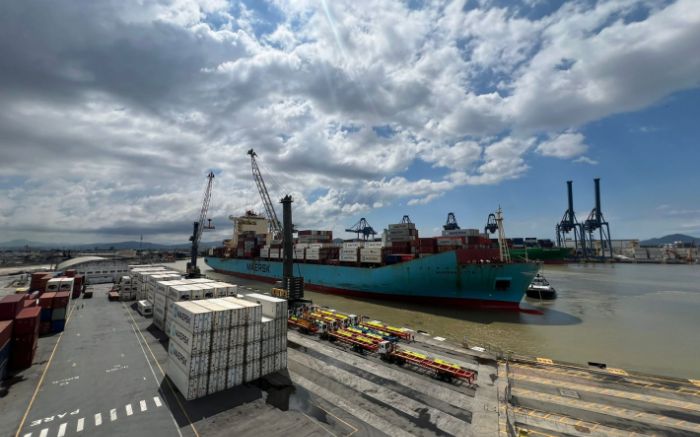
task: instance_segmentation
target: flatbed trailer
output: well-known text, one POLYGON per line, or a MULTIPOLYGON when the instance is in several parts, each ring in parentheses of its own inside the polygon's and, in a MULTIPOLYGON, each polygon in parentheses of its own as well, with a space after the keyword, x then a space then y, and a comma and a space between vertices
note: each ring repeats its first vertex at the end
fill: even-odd
POLYGON ((358 325, 353 328, 357 329, 362 331, 364 335, 370 336, 370 334, 381 336, 385 340, 393 342, 397 342, 399 339, 398 337, 392 334, 382 330, 375 328, 369 328, 365 326, 358 325))
POLYGON ((301 332, 307 334, 315 334, 318 332, 318 328, 316 326, 313 322, 306 319, 297 317, 296 316, 292 316, 288 318, 288 327, 291 327, 295 328, 301 332))
POLYGON ((349 345, 356 351, 363 353, 366 351, 371 352, 375 352, 379 349, 380 345, 365 337, 343 330, 337 330, 328 332, 329 341, 339 341, 349 345))
POLYGON ((412 341, 413 334, 408 330, 404 328, 399 328, 388 325, 376 320, 371 321, 362 321, 358 324, 369 329, 375 329, 383 331, 395 336, 403 340, 408 341, 412 341))
POLYGON ((419 368, 433 373, 437 378, 448 381, 458 379, 467 381, 470 385, 474 383, 476 376, 474 372, 462 368, 458 365, 441 360, 432 358, 417 352, 401 348, 389 342, 386 342, 379 345, 379 353, 382 358, 390 362, 402 365, 407 363, 419 368))

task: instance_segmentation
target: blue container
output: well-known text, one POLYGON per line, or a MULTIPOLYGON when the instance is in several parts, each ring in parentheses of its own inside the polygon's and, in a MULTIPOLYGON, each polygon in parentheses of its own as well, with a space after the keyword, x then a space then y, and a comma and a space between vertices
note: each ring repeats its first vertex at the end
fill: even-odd
POLYGON ((65 326, 65 320, 55 320, 51 322, 51 332, 55 332, 54 333, 63 331, 65 326))
POLYGON ((51 321, 52 309, 50 308, 44 308, 41 310, 40 319, 42 321, 51 321))
POLYGON ((0 360, 0 380, 4 380, 6 376, 9 362, 9 358, 4 360, 0 360))

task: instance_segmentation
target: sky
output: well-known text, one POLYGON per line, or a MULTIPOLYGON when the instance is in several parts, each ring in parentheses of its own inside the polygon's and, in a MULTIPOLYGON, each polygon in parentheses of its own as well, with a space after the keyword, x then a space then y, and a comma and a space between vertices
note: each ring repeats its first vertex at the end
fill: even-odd
POLYGON ((208 171, 216 172, 210 215, 218 229, 202 236, 206 242, 228 237, 232 229, 227 217, 263 208, 251 174, 248 150, 254 149, 273 200, 292 194, 295 224, 302 229, 333 229, 335 237, 353 237, 344 231, 364 216, 378 231, 408 214, 423 236, 437 235, 449 212, 454 212, 462 228, 483 228, 488 214, 502 206, 507 236, 550 238, 566 207, 566 180, 573 180, 575 213, 583 221, 594 206, 593 178, 601 177, 602 211, 610 226, 612 238, 647 238, 678 232, 700 236, 700 147, 700 9, 696 0, 562 0, 364 1, 87 0, 64 2, 9 0, 0 3, 0 241, 26 238, 34 241, 83 243, 132 240, 172 243, 186 241, 199 211, 208 171))

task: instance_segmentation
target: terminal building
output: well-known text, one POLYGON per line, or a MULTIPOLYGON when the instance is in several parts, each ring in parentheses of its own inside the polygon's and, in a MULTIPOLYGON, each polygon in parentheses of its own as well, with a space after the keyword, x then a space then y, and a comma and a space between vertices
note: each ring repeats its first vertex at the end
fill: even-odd
POLYGON ((116 282, 117 278, 128 274, 128 261, 123 259, 108 258, 97 256, 84 256, 70 259, 62 262, 57 266, 57 270, 64 271, 68 269, 72 269, 76 270, 78 274, 84 275, 86 284, 92 284, 116 282))

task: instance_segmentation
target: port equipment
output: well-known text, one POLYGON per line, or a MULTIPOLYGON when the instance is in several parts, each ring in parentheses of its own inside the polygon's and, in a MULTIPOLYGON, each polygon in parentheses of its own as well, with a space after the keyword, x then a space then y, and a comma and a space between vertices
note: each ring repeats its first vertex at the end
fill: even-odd
POLYGON ((494 213, 489 214, 485 228, 485 234, 498 232, 498 239, 500 262, 509 263, 511 259, 509 250, 503 225, 503 216, 501 207, 499 206, 498 210, 494 213))
POLYGON ((352 349, 360 353, 369 352, 377 352, 379 348, 379 343, 368 338, 345 330, 328 331, 328 339, 331 341, 338 341, 350 345, 352 349))
POLYGON ((282 235, 282 226, 277 216, 265 183, 256 160, 257 153, 251 148, 247 153, 251 158, 251 165, 253 177, 262 200, 269 223, 270 230, 273 240, 279 240, 282 235))
POLYGON ((403 215, 401 223, 404 224, 410 224, 412 223, 409 216, 407 215, 403 215))
POLYGON ((454 213, 453 212, 449 212, 447 216, 447 219, 445 225, 443 225, 443 229, 446 230, 457 230, 461 229, 458 224, 454 213))
POLYGON ((567 183, 568 207, 561 220, 556 226, 557 246, 564 247, 567 236, 571 232, 573 235, 575 253, 585 256, 586 250, 586 241, 582 224, 578 223, 575 213, 574 214, 573 199, 572 182, 570 179, 567 183))
POLYGON ((292 315, 288 319, 288 326, 298 329, 301 333, 308 334, 315 334, 318 332, 318 328, 315 323, 309 320, 292 315))
POLYGON ((595 255, 592 252, 595 246, 594 241, 594 231, 599 230, 600 257, 604 259, 608 256, 612 260, 613 253, 610 235, 609 224, 604 218, 601 208, 600 193, 600 178, 594 178, 595 202, 595 206, 583 224, 584 236, 585 241, 587 233, 587 240, 586 245, 591 253, 591 255, 595 255))
POLYGON ((424 354, 402 348, 395 344, 388 341, 384 341, 378 345, 378 352, 383 360, 401 365, 408 364, 431 373, 439 379, 447 381, 451 381, 454 379, 466 380, 469 384, 473 384, 476 376, 474 372, 462 368, 461 366, 438 359, 432 358, 424 354))
POLYGON ((370 226, 370 225, 364 217, 363 217, 354 225, 350 228, 348 228, 344 231, 358 234, 357 235, 357 239, 360 239, 360 235, 362 235, 364 240, 367 240, 371 235, 372 237, 378 233, 370 226))
POLYGON ((387 325, 377 320, 369 321, 364 321, 364 320, 359 323, 359 326, 377 330, 385 332, 404 340, 409 341, 411 340, 412 335, 410 331, 404 328, 400 328, 387 325))
POLYGON ((206 230, 214 229, 210 219, 205 223, 211 199, 211 195, 214 177, 214 173, 210 171, 207 177, 207 184, 204 193, 202 203, 198 220, 193 223, 193 233, 190 238, 191 244, 190 262, 186 265, 187 278, 194 278, 202 276, 199 269, 197 266, 197 259, 200 239, 203 231, 206 230))

